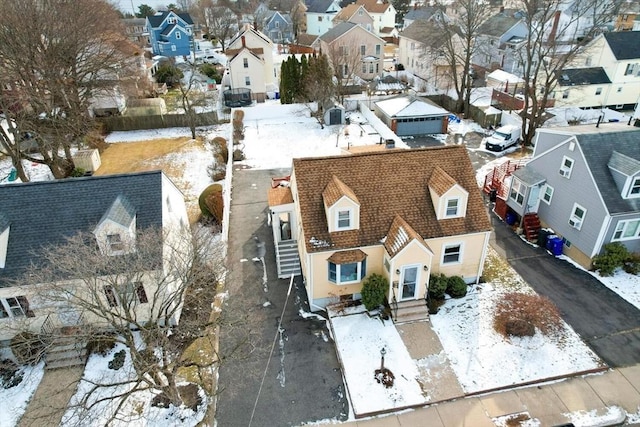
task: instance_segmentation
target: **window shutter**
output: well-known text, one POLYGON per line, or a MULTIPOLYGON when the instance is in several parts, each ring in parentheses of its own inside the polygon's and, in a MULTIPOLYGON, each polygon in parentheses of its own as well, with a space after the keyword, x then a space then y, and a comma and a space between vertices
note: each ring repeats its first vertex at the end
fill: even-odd
POLYGON ((140 303, 148 303, 148 299, 143 284, 140 282, 138 282, 136 288, 136 292, 138 299, 140 303))
POLYGON ((118 305, 116 297, 115 292, 112 286, 108 285, 104 287, 104 290, 107 300, 110 307, 115 307, 118 305))

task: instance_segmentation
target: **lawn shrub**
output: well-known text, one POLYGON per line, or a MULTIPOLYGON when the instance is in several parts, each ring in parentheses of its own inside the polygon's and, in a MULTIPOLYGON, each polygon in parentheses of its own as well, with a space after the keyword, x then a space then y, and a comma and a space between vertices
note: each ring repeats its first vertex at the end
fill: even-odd
POLYGON ((87 171, 85 169, 76 167, 76 168, 73 169, 70 174, 71 177, 83 177, 87 171))
POLYGON ((9 359, 0 360, 0 388, 8 389, 17 385, 21 383, 23 379, 23 374, 20 370, 20 368, 13 360, 9 359))
POLYGON ((613 242, 604 245, 602 253, 593 257, 593 266, 594 270, 598 271, 601 276, 612 276, 615 270, 623 266, 625 262, 629 257, 629 253, 626 247, 621 242, 613 242))
POLYGON ((496 305, 494 313, 494 319, 493 326, 496 331, 506 337, 511 336, 531 336, 531 329, 538 329, 543 335, 551 335, 561 331, 562 327, 562 320, 556 306, 547 298, 542 296, 512 292, 503 295, 501 299, 496 305))
POLYGON ((444 299, 445 293, 447 289, 448 283, 447 277, 443 274, 432 274, 429 280, 429 286, 428 295, 430 299, 440 300, 444 299))
POLYGON ((227 139, 218 136, 213 139, 213 143, 215 152, 215 158, 217 162, 221 163, 226 164, 229 156, 228 150, 227 139))
POLYGON ((243 150, 239 149, 235 149, 233 152, 233 160, 234 162, 239 161, 241 161, 245 159, 245 156, 243 150))
POLYGON ((199 198, 199 205, 203 216, 214 218, 218 223, 222 224, 224 204, 222 193, 224 188, 219 184, 212 184, 205 189, 201 194, 199 198))
POLYGON ((234 144, 244 139, 244 125, 243 121, 244 115, 244 110, 235 110, 233 114, 232 124, 233 126, 234 144))
POLYGON ((112 370, 118 370, 122 368, 124 364, 124 362, 126 358, 126 353, 124 349, 115 353, 115 354, 113 358, 108 364, 108 368, 112 370))
POLYGON ((385 298, 388 287, 388 282, 382 275, 376 274, 372 274, 364 280, 361 292, 362 301, 367 310, 372 310, 377 308, 384 303, 385 298))
POLYGON ((86 347, 88 354, 97 354, 102 356, 106 356, 116 345, 115 334, 111 332, 102 332, 94 335, 87 343, 86 347))
POLYGON ((627 258, 624 262, 623 267, 624 271, 630 274, 637 275, 640 273, 640 254, 636 253, 630 253, 627 258))
POLYGON ((467 284, 461 276, 451 276, 447 278, 447 284, 446 293, 454 298, 459 298, 464 297, 467 293, 467 284))
POLYGON ((44 354, 45 344, 38 335, 28 332, 22 332, 11 339, 10 347, 19 364, 27 365, 35 365, 41 360, 44 354))

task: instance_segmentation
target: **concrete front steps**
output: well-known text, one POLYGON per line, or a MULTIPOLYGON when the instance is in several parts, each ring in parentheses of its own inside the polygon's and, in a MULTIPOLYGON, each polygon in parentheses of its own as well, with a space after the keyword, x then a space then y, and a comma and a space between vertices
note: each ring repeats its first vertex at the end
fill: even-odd
POLYGON ((289 278, 291 275, 296 276, 301 274, 300 261, 298 252, 297 241, 292 240, 277 242, 277 260, 278 278, 289 278))
POLYGON ((392 305, 391 309, 394 321, 396 324, 414 322, 429 320, 428 306, 427 308, 426 300, 422 299, 417 300, 403 301, 397 303, 397 310, 392 305))
POLYGON ((75 336, 60 336, 54 338, 47 348, 45 354, 45 368, 49 370, 79 366, 84 366, 87 359, 86 344, 87 343, 75 336))

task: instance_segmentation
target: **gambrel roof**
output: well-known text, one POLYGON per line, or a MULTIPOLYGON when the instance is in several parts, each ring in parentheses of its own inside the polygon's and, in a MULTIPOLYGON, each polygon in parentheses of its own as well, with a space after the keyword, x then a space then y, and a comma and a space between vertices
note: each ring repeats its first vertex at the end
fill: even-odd
POLYGON ((315 158, 293 159, 293 170, 297 191, 296 200, 299 206, 302 225, 306 239, 305 244, 309 252, 346 249, 378 245, 395 229, 392 225, 397 215, 423 239, 483 232, 491 229, 489 218, 476 182, 474 170, 465 148, 461 146, 442 146, 432 148, 408 150, 391 150, 350 155, 315 158), (335 177, 354 193, 358 200, 360 215, 359 229, 329 233, 322 192, 335 177), (429 181, 436 167, 441 168, 459 185, 469 193, 465 217, 438 220, 429 191, 429 181))

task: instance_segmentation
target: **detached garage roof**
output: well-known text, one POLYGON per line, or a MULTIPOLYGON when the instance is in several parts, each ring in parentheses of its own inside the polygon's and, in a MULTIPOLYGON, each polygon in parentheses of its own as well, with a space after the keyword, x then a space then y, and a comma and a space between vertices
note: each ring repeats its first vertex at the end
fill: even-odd
POLYGON ((433 116, 448 116, 450 113, 429 100, 406 97, 398 97, 382 101, 376 103, 377 107, 386 115, 390 117, 410 117, 433 116))

